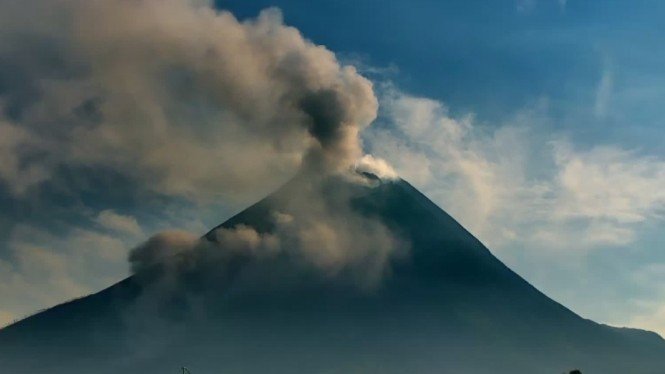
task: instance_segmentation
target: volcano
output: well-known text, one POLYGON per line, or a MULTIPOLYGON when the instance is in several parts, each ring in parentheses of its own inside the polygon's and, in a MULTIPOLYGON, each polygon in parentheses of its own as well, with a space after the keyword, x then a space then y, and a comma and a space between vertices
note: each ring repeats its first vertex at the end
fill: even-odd
MULTIPOLYGON (((357 281, 357 272, 363 273, 363 263, 350 270, 341 269, 331 275, 300 260, 292 252, 260 257, 230 254, 223 261, 193 260, 190 254, 179 254, 179 266, 189 270, 172 275, 170 265, 158 264, 143 268, 128 278, 100 292, 52 308, 0 330, 0 363, 5 371, 13 373, 106 373, 129 372, 151 374, 175 372, 183 364, 194 373, 560 373, 579 368, 584 373, 613 373, 652 374, 665 373, 665 341, 654 332, 606 326, 583 318, 543 294, 497 259, 480 241, 405 180, 384 180, 367 173, 353 180, 331 176, 314 181, 300 175, 272 194, 238 214, 204 236, 200 241, 215 245, 218 230, 249 227, 264 235, 276 231, 275 212, 290 212, 290 208, 314 189, 333 209, 342 205, 363 217, 379 222, 407 246, 389 255, 379 280, 368 283, 357 281)), ((222 245, 214 251, 226 251, 222 245)))

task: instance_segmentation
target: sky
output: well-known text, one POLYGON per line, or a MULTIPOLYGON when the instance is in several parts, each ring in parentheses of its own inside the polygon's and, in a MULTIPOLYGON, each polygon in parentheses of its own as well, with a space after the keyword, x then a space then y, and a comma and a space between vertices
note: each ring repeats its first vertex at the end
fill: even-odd
MULTIPOLYGON (((284 24, 294 27, 315 44, 325 46, 342 65, 352 65, 371 82, 378 102, 378 118, 361 132, 365 152, 387 160, 403 178, 412 183, 477 236, 502 261, 542 291, 584 317, 604 323, 650 329, 665 334, 665 126, 662 119, 665 114, 665 53, 658 42, 665 39, 665 4, 654 1, 507 0, 503 1, 303 1, 219 0, 214 6, 230 11, 241 20, 254 18, 266 7, 279 7, 284 24)), ((300 151, 297 134, 285 130, 279 160, 260 170, 261 160, 247 161, 252 167, 237 171, 225 160, 247 155, 225 142, 226 148, 207 143, 217 134, 207 120, 225 119, 226 113, 211 113, 208 105, 180 108, 177 100, 200 102, 189 97, 150 98, 146 103, 174 105, 163 112, 176 119, 152 130, 165 135, 154 142, 138 142, 139 136, 121 138, 136 147, 123 159, 77 142, 72 157, 49 154, 59 164, 26 168, 40 153, 21 154, 17 144, 41 150, 53 148, 32 145, 18 126, 7 125, 0 140, 0 154, 5 161, 0 176, 0 325, 61 302, 99 290, 128 275, 127 253, 154 233, 173 228, 201 235, 289 178, 290 156, 300 151), (189 150, 186 155, 147 152, 153 147, 180 139, 178 150, 189 150), (178 127, 203 118, 199 136, 183 139, 178 127)), ((64 37, 50 48, 32 49, 29 42, 5 43, 1 51, 32 61, 36 50, 47 68, 24 63, 20 58, 0 66, 0 95, 5 123, 33 123, 54 110, 45 106, 22 114, 25 101, 43 102, 49 92, 63 92, 58 82, 78 76, 78 66, 65 59, 68 39, 64 37), (47 75, 52 82, 39 96, 18 77, 47 75)), ((176 70, 164 87, 191 88, 193 78, 176 70)), ((104 106, 90 99, 79 106, 83 117, 92 122, 104 106)), ((207 29, 176 24, 193 35, 190 41, 225 39, 222 34, 195 34, 207 29)), ((100 39, 78 38, 93 60, 110 58, 93 47, 100 39)), ((41 139, 69 146, 46 126, 38 128, 41 139)), ((191 63, 187 56, 170 49, 156 51, 183 64, 191 63)), ((79 82, 65 92, 95 92, 88 81, 79 82)), ((0 27, 1 40, 15 41, 12 25, 0 27)), ((124 93, 111 70, 103 81, 124 93)), ((124 40, 114 32, 109 32, 102 41, 124 40)), ((132 88, 143 93, 154 82, 132 88)), ((133 50, 123 50, 124 56, 135 57, 133 50)), ((50 104, 68 105, 51 98, 50 104)), ((139 113, 152 119, 153 112, 139 113)))

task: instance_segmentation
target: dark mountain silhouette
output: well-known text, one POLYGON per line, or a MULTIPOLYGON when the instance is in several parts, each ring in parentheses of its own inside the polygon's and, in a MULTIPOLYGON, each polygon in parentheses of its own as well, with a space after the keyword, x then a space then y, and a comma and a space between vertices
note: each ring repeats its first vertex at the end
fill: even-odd
MULTIPOLYGON (((219 226, 228 229, 246 224, 265 234, 275 230, 273 212, 287 210, 313 187, 333 204, 348 204, 356 213, 379 221, 411 246, 407 252, 391 257, 389 269, 377 285, 362 288, 343 274, 331 278, 284 255, 260 259, 232 256, 222 269, 216 262, 192 265, 194 270, 170 278, 168 266, 153 266, 101 292, 50 309, 0 330, 0 365, 9 373, 100 373, 131 372, 152 374, 172 372, 183 365, 198 373, 562 373, 578 367, 586 374, 602 373, 665 374, 665 341, 657 334, 641 330, 610 327, 584 319, 540 292, 494 257, 487 248, 456 221, 405 181, 380 181, 370 175, 364 175, 371 185, 353 183, 334 177, 312 183, 302 175, 269 196, 219 226)), ((215 241, 214 229, 203 240, 215 241)))

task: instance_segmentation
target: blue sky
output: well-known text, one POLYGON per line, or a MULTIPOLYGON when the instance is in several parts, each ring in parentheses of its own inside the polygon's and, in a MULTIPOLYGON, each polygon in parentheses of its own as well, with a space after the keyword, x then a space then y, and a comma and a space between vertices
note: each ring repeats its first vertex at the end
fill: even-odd
MULTIPOLYGON (((583 316, 602 322, 653 329, 665 334, 665 151, 664 110, 665 94, 665 52, 660 45, 665 38, 665 3, 654 1, 519 0, 515 1, 287 1, 217 0, 217 8, 230 10, 241 19, 252 18, 269 5, 281 8, 285 23, 295 27, 307 38, 332 50, 341 62, 353 65, 373 82, 379 102, 379 118, 363 135, 365 150, 390 161, 402 176, 418 187, 478 236, 497 256, 541 290, 583 316)), ((221 184, 204 179, 218 164, 210 162, 180 165, 202 182, 152 185, 159 178, 137 177, 140 171, 99 166, 88 157, 89 163, 58 166, 57 175, 18 195, 9 182, 0 185, 0 324, 64 300, 101 289, 127 275, 126 253, 154 232, 174 228, 201 234, 279 184, 279 177, 241 197, 210 193, 221 184)), ((0 96, 12 91, 13 79, 23 73, 17 66, 0 64, 0 96)), ((60 53, 42 47, 43 60, 58 65, 60 53)), ((30 89, 23 87, 12 97, 30 101, 30 89)), ((14 120, 11 102, 1 100, 8 120, 14 120)), ((208 116, 205 106, 196 116, 208 116)))

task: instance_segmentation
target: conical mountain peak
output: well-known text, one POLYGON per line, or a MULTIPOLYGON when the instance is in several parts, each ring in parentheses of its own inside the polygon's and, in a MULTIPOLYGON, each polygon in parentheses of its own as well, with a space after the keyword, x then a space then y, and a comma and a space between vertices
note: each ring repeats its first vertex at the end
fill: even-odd
POLYGON ((489 250, 449 215, 403 179, 380 179, 372 175, 312 177, 302 173, 267 197, 208 232, 190 250, 96 294, 45 311, 0 331, 0 356, 6 369, 21 372, 58 374, 68 372, 72 364, 89 372, 106 373, 129 370, 147 373, 162 373, 185 363, 201 372, 287 373, 300 372, 329 372, 434 373, 458 371, 469 373, 556 373, 577 366, 587 373, 657 373, 665 371, 665 342, 654 333, 609 327, 582 318, 538 291, 497 259, 489 250))

